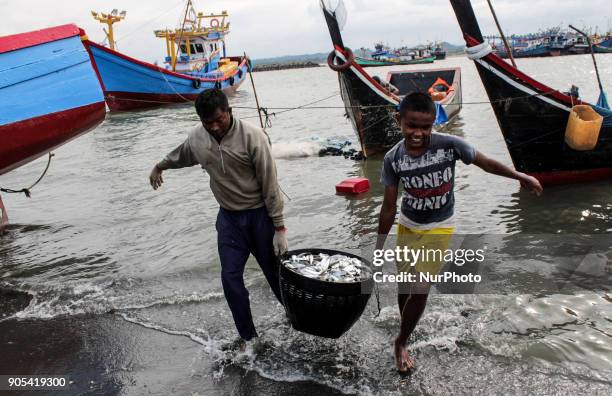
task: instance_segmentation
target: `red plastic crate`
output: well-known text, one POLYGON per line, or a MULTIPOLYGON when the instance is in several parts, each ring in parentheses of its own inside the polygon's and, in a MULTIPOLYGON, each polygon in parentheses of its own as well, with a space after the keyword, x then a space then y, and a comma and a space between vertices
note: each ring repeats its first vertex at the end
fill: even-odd
POLYGON ((366 178, 357 177, 359 178, 350 178, 343 181, 336 185, 336 192, 339 193, 354 194, 358 194, 363 193, 368 191, 370 187, 369 180, 366 178))

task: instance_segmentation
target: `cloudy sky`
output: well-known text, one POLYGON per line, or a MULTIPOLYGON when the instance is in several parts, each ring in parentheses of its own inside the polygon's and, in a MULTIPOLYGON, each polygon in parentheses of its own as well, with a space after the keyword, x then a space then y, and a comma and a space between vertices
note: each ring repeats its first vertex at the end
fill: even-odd
MULTIPOLYGON (((148 61, 160 59, 165 51, 164 40, 154 38, 153 29, 177 26, 186 0, 0 0, 0 13, 4 22, 0 26, 0 36, 67 23, 75 23, 86 30, 92 40, 99 42, 105 38, 101 25, 91 17, 90 10, 109 12, 112 8, 127 9, 127 18, 115 26, 120 52, 148 61)), ((227 10, 230 14, 232 31, 227 42, 229 54, 240 54, 245 51, 253 58, 329 51, 331 45, 324 20, 316 0, 195 0, 196 9, 207 13, 227 10)), ((443 40, 458 44, 462 42, 459 29, 448 0, 344 0, 348 11, 348 20, 343 32, 345 44, 353 48, 372 47, 375 41, 384 41, 392 46, 413 45, 435 40, 443 40)), ((572 23, 578 26, 596 26, 605 31, 612 25, 612 14, 607 0, 492 0, 499 18, 506 33, 536 32, 540 29, 572 23)), ((471 0, 484 33, 496 33, 492 18, 485 0, 471 0)))

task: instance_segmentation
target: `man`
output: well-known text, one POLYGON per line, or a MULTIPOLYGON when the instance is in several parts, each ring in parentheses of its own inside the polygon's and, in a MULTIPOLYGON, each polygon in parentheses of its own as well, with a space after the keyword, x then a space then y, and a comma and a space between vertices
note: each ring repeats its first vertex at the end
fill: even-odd
MULTIPOLYGON (((399 218, 397 245, 401 248, 418 249, 423 248, 445 251, 455 228, 454 219, 454 195, 455 163, 458 158, 466 164, 475 164, 486 172, 517 180, 538 195, 542 194, 542 188, 538 180, 489 158, 458 137, 431 132, 436 116, 435 105, 429 96, 423 93, 412 93, 403 99, 396 117, 404 138, 385 155, 381 177, 381 181, 385 187, 383 203, 379 218, 377 249, 381 249, 395 219, 399 184, 403 190, 401 210, 399 218)), ((416 263, 397 263, 399 272, 416 272, 415 281, 407 285, 399 285, 398 300, 401 317, 400 331, 395 341, 394 353, 397 367, 400 372, 407 372, 414 364, 405 346, 426 306, 430 284, 420 280, 419 272, 427 272, 432 276, 439 271, 443 263, 437 261, 420 260, 416 263)))
POLYGON ((197 126, 182 144, 172 151, 152 169, 149 182, 155 190, 163 184, 163 170, 199 165, 210 175, 210 187, 220 207, 216 223, 223 290, 240 337, 247 342, 257 336, 251 313, 248 292, 245 287, 243 276, 245 264, 250 254, 255 257, 276 297, 280 300, 276 256, 287 252, 287 242, 283 214, 283 201, 277 179, 277 173, 268 138, 264 131, 232 116, 227 97, 221 90, 213 89, 202 92, 195 101, 195 107, 202 124, 197 126))

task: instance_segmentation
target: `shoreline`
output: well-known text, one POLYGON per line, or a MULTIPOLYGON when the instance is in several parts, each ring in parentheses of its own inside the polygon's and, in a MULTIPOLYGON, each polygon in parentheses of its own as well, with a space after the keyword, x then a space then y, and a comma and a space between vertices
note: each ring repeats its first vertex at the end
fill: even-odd
MULTIPOLYGON (((222 368, 217 379, 216 364, 202 346, 185 337, 168 334, 131 323, 114 314, 105 314, 31 320, 12 319, 0 322, 0 342, 3 352, 3 358, 0 362, 0 372, 4 375, 64 375, 68 377, 69 387, 63 391, 72 394, 94 393, 113 394, 142 394, 146 393, 163 394, 225 394, 246 395, 250 394, 333 395, 343 395, 341 391, 310 381, 282 382, 266 378, 251 370, 247 370, 231 364, 222 368)), ((32 391, 15 391, 10 394, 27 394, 32 391)))
POLYGON ((304 62, 277 63, 262 64, 260 65, 254 65, 252 69, 253 72, 274 71, 278 70, 297 69, 309 68, 322 67, 322 65, 318 63, 310 61, 304 62))

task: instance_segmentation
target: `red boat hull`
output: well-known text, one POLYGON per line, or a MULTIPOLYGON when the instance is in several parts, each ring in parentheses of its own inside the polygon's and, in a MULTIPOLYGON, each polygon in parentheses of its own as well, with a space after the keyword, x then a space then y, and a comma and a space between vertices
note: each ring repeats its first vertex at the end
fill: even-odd
POLYGON ((573 184, 587 182, 593 182, 612 179, 612 168, 598 168, 596 169, 559 171, 551 172, 528 172, 528 174, 539 180, 541 184, 545 186, 567 184, 573 184))
MULTIPOLYGON (((180 103, 193 102, 197 98, 198 94, 171 94, 128 92, 106 91, 104 92, 106 103, 111 111, 124 111, 142 109, 154 107, 156 103, 160 106, 176 103, 180 103)), ((240 82, 232 86, 222 90, 227 95, 234 93, 239 87, 240 82)))
POLYGON ((0 174, 5 173, 39 157, 90 130, 102 122, 105 116, 105 107, 104 102, 99 102, 33 118, 0 126, 0 139, 3 143, 0 147, 0 174))

